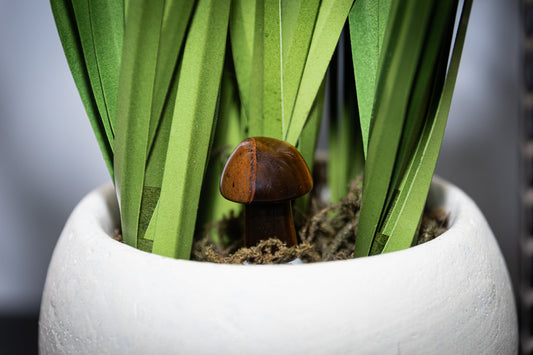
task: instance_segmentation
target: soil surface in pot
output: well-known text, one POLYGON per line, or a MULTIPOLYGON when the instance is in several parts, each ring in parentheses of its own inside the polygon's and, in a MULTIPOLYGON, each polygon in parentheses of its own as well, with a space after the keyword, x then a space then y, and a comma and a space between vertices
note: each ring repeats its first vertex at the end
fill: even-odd
MULTIPOLYGON (((285 246, 280 240, 274 238, 261 242, 256 246, 249 248, 244 247, 244 223, 242 214, 237 216, 233 215, 205 228, 206 232, 194 244, 192 254, 192 260, 220 263, 241 264, 245 263, 254 264, 279 264, 286 263, 298 258, 305 262, 313 262, 352 259, 357 231, 361 201, 361 192, 360 181, 355 181, 351 184, 349 194, 338 203, 325 205, 315 196, 310 196, 311 211, 308 216, 295 208, 295 219, 297 232, 301 243, 292 247, 285 246), (224 242, 215 242, 216 236, 226 236, 224 242)), ((448 222, 448 214, 442 209, 425 209, 415 240, 414 245, 422 244, 435 238, 447 230, 448 222)))

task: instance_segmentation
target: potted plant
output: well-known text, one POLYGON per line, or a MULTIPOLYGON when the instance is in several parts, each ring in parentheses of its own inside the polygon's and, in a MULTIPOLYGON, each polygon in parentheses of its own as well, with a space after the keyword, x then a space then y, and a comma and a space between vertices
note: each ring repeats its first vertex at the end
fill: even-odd
MULTIPOLYGON (((514 302, 506 267, 493 235, 476 205, 455 186, 437 179, 430 185, 447 117, 472 2, 407 0, 399 2, 354 0, 290 1, 203 0, 195 1, 82 1, 52 0, 52 7, 67 59, 114 182, 89 194, 72 213, 58 242, 49 269, 42 302, 40 322, 40 348, 42 353, 421 353, 516 353, 518 341, 514 302), (346 194, 348 182, 364 170, 363 193, 353 260, 297 265, 225 265, 189 261, 195 230, 239 208, 216 193, 224 164, 218 158, 227 155, 245 137, 270 137, 296 147, 312 170, 326 91, 330 97, 330 153, 328 177, 332 201, 346 194), (450 215, 450 229, 436 240, 410 249, 429 192, 428 206, 443 206, 450 215), (332 57, 346 22, 349 26, 351 51, 340 45, 333 62, 332 57), (109 237, 120 227, 124 244, 109 237), (325 77, 329 65, 331 83, 327 91, 325 77)), ((308 201, 304 198, 294 203, 304 209, 308 201)), ((227 235, 219 234, 216 241, 223 243, 227 235)))

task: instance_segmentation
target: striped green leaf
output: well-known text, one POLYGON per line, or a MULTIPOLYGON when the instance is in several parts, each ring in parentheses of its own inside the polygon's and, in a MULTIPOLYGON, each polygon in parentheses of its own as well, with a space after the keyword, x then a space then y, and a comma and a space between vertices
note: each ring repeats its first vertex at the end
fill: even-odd
POLYGON ((96 57, 96 61, 105 103, 110 128, 113 134, 115 125, 118 94, 119 79, 124 33, 124 2, 120 0, 89 0, 89 7, 91 26, 93 34, 94 49, 96 57))
POLYGON ((389 25, 387 29, 379 67, 387 69, 378 72, 378 80, 373 109, 373 117, 370 132, 369 144, 365 166, 362 206, 355 249, 355 257, 369 255, 373 241, 384 211, 388 194, 392 193, 389 189, 409 101, 411 91, 418 66, 418 59, 423 46, 426 29, 432 9, 431 3, 424 0, 409 0, 401 2, 394 2, 391 9, 389 25))
MULTIPOLYGON (((468 20, 472 5, 472 0, 466 0, 463 6, 454 47, 446 79, 443 87, 437 84, 439 88, 432 99, 434 104, 430 108, 427 120, 417 145, 411 162, 402 182, 400 192, 384 228, 384 233, 390 236, 382 252, 389 252, 404 249, 411 245, 416 228, 423 209, 437 160, 445 128, 450 107, 467 29, 468 20)), ((441 63, 438 68, 442 71, 441 77, 446 74, 449 43, 445 40, 440 42, 444 48, 440 50, 441 63)), ((448 38, 453 32, 454 16, 450 16, 450 22, 448 26, 448 38)))
POLYGON ((353 0, 323 0, 320 5, 307 58, 295 102, 293 112, 290 119, 289 126, 285 135, 284 139, 295 146, 304 126, 323 80, 343 27, 353 3, 353 0))
POLYGON ((112 136, 107 134, 103 119, 98 109, 95 96, 93 92, 87 67, 85 62, 80 35, 75 18, 74 9, 70 0, 51 0, 51 6, 59 36, 72 74, 92 127, 109 172, 112 178, 114 177, 113 164, 113 143, 112 136))
POLYGON ((125 29, 125 33, 119 85, 119 93, 117 107, 116 134, 114 163, 115 171, 115 183, 121 209, 122 231, 125 242, 133 246, 137 246, 137 236, 145 173, 145 167, 147 160, 149 139, 150 119, 156 72, 158 49, 164 4, 164 0, 151 1, 145 0, 129 0, 125 29))
POLYGON ((162 114, 163 108, 167 99, 167 94, 170 90, 170 85, 178 60, 178 55, 181 49, 194 4, 194 1, 188 0, 176 0, 172 1, 165 1, 163 19, 159 41, 153 99, 150 122, 149 141, 149 147, 152 147, 154 139, 162 114))
POLYGON ((320 0, 308 0, 296 1, 288 0, 283 3, 288 3, 282 13, 283 31, 283 115, 284 126, 283 131, 285 136, 287 132, 294 106, 308 54, 311 41, 320 4, 320 0))
POLYGON ((350 32, 352 48, 353 65, 355 74, 355 79, 357 87, 357 98, 359 109, 361 131, 363 143, 364 154, 367 155, 372 109, 375 95, 377 76, 381 50, 384 40, 385 31, 388 20, 391 4, 391 0, 358 0, 354 4, 349 16, 350 32))
POLYGON ((224 0, 199 0, 186 39, 181 67, 173 121, 171 127, 160 198, 155 217, 155 236, 152 253, 178 258, 189 259, 202 183, 207 160, 212 130, 215 124, 215 112, 223 65, 229 16, 229 2, 224 0))
POLYGON ((230 23, 231 47, 239 90, 239 95, 243 112, 241 116, 244 120, 242 125, 247 127, 246 117, 250 116, 251 75, 252 71, 255 35, 256 1, 242 0, 233 0, 232 3, 230 23))
MULTIPOLYGON (((92 91, 107 137, 113 150, 114 135, 105 98, 104 89, 103 85, 107 78, 100 74, 100 68, 96 54, 96 44, 100 45, 100 53, 107 51, 110 53, 115 49, 109 40, 111 38, 101 38, 97 39, 95 35, 96 30, 93 25, 92 13, 89 0, 72 1, 76 21, 82 46, 84 59, 92 91)), ((103 63, 104 61, 104 55, 101 53, 103 63)), ((106 66, 102 63, 103 70, 106 66)), ((110 66, 114 63, 106 63, 110 66)))
MULTIPOLYGON (((241 133, 241 123, 240 110, 238 98, 238 90, 232 73, 228 68, 224 70, 222 78, 217 125, 207 169, 203 183, 198 216, 200 225, 207 228, 215 222, 221 220, 225 217, 229 217, 231 212, 235 212, 236 215, 241 206, 224 198, 219 191, 220 179, 226 162, 234 148, 245 138, 241 133)), ((219 231, 214 231, 213 236, 216 242, 221 242, 223 235, 215 234, 219 231)))
POLYGON ((262 135, 279 139, 283 138, 284 119, 285 121, 283 106, 283 70, 282 41, 281 0, 264 0, 263 53, 262 67, 263 71, 263 110, 262 114, 263 126, 262 135))

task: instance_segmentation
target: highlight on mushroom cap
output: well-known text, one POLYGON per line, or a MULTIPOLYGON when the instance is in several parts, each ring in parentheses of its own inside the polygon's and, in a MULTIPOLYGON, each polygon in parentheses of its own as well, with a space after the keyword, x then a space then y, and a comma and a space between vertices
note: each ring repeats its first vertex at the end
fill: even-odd
POLYGON ((296 148, 287 142, 272 138, 264 137, 253 137, 246 139, 238 145, 229 158, 222 174, 220 185, 221 194, 227 199, 236 202, 248 204, 252 202, 270 202, 291 200, 306 194, 313 188, 312 177, 306 162, 296 148))

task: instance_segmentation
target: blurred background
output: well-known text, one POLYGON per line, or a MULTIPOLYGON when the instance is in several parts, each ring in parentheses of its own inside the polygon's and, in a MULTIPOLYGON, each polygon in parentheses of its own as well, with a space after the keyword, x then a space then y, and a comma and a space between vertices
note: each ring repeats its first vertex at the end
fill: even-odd
MULTIPOLYGON (((0 353, 36 353, 37 325, 40 299, 47 268, 55 243, 70 212, 79 200, 92 189, 110 180, 68 68, 55 27, 48 1, 0 0, 0 344, 0 353)), ((497 236, 515 286, 519 284, 519 264, 520 202, 519 181, 522 78, 521 74, 522 43, 520 1, 478 0, 474 4, 453 103, 436 173, 462 188, 477 202, 497 236)))

